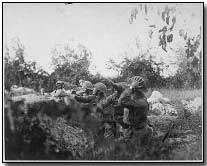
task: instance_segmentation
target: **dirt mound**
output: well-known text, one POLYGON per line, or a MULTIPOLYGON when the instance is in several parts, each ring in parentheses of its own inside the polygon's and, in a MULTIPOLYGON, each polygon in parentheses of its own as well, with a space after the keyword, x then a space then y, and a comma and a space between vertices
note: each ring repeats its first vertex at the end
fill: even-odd
POLYGON ((73 156, 82 156, 90 146, 86 133, 80 128, 68 125, 65 119, 61 118, 57 118, 53 123, 50 129, 50 135, 53 141, 49 141, 51 145, 55 145, 56 148, 55 149, 56 152, 68 152, 72 153, 73 156))

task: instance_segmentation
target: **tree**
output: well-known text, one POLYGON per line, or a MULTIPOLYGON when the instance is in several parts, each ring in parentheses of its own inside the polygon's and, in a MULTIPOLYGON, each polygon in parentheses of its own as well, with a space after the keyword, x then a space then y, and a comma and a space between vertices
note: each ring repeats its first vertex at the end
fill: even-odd
MULTIPOLYGON (((177 69, 177 73, 174 75, 168 76, 171 83, 175 87, 201 87, 201 75, 202 49, 200 45, 201 39, 201 24, 198 24, 198 21, 201 17, 201 10, 189 10, 194 4, 185 5, 183 4, 158 4, 160 5, 145 3, 141 3, 131 10, 131 14, 129 20, 130 24, 142 23, 149 32, 148 37, 147 35, 149 45, 146 52, 149 52, 150 54, 154 53, 154 56, 160 56, 160 53, 157 48, 161 46, 162 50, 164 50, 167 59, 164 59, 163 64, 158 67, 163 68, 167 60, 176 59, 179 59, 168 66, 171 66, 176 63, 177 69), (179 48, 183 50, 182 53, 178 52, 179 48), (174 58, 171 57, 175 54, 174 58), (193 23, 195 20, 196 24, 193 23)), ((137 47, 137 49, 141 49, 137 47)))
POLYGON ((26 87, 32 88, 38 91, 42 88, 46 88, 47 86, 47 81, 49 77, 49 74, 39 67, 38 67, 36 62, 31 61, 27 62, 25 60, 25 47, 18 37, 11 40, 11 46, 6 45, 5 47, 4 66, 4 79, 5 89, 9 90, 12 85, 16 85, 26 87))
POLYGON ((187 87, 196 88, 200 88, 202 84, 202 68, 201 70, 202 62, 202 52, 197 48, 200 46, 200 42, 201 36, 199 35, 195 38, 190 38, 186 39, 185 53, 184 55, 183 64, 182 62, 179 68, 179 72, 176 74, 175 78, 179 78, 180 81, 182 81, 182 86, 187 87))
MULTIPOLYGON (((188 5, 180 3, 174 4, 166 4, 162 3, 158 4, 144 3, 140 3, 138 6, 131 10, 131 13, 129 19, 129 23, 132 24, 138 22, 142 22, 142 24, 146 25, 145 28, 149 30, 148 39, 158 38, 159 44, 158 42, 158 46, 161 46, 163 50, 167 52, 167 44, 173 42, 174 38, 174 36, 179 34, 179 35, 185 39, 188 37, 192 36, 192 31, 195 31, 195 24, 193 28, 189 26, 190 22, 193 25, 192 23, 193 19, 196 20, 195 15, 200 11, 195 11, 195 10, 190 13, 188 8, 190 5, 193 6, 194 4, 188 4, 188 5)), ((198 29, 200 25, 196 25, 197 30, 200 30, 198 29)))
POLYGON ((147 83, 148 87, 159 87, 163 86, 163 79, 160 75, 160 70, 159 65, 154 62, 150 60, 141 59, 140 57, 137 57, 130 59, 126 57, 125 57, 123 61, 119 64, 116 63, 112 60, 109 61, 109 68, 120 72, 120 74, 119 78, 114 79, 117 81, 127 81, 128 79, 129 78, 134 76, 137 75, 144 77, 147 83), (158 67, 153 67, 156 66, 158 67))
POLYGON ((77 84, 79 79, 88 79, 89 75, 89 67, 92 53, 84 46, 83 45, 70 42, 70 43, 59 45, 52 49, 51 53, 52 55, 52 63, 54 67, 54 72, 53 74, 55 75, 56 79, 60 79, 69 82, 73 84, 77 84))
POLYGON ((11 86, 15 84, 16 85, 21 85, 22 87, 23 81, 22 82, 24 75, 23 68, 25 63, 24 56, 24 52, 25 48, 23 44, 20 42, 19 38, 14 38, 12 41, 12 46, 10 47, 7 45, 5 45, 5 52, 4 61, 5 81, 4 79, 5 87, 6 89, 10 89, 11 86), (12 52, 14 54, 13 59, 11 56, 12 52))

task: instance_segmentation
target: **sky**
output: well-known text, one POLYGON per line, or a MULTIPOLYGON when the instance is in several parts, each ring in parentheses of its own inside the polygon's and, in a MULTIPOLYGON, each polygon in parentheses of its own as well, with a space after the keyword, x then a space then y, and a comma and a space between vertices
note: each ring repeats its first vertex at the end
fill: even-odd
MULTIPOLYGON (((147 24, 143 15, 139 15, 135 23, 129 25, 129 19, 131 11, 139 5, 132 3, 109 3, 111 4, 104 3, 100 4, 96 3, 90 3, 66 5, 62 3, 54 4, 56 3, 36 3, 34 4, 30 3, 26 4, 20 3, 8 4, 4 4, 3 12, 4 44, 9 44, 12 38, 19 37, 26 49, 26 59, 30 60, 34 60, 45 70, 50 73, 54 69, 51 65, 51 49, 57 44, 63 44, 72 41, 80 43, 88 48, 92 53, 92 63, 89 70, 94 74, 97 72, 105 76, 116 76, 116 72, 108 69, 106 64, 110 57, 119 63, 123 58, 123 53, 127 51, 129 56, 133 57, 143 51, 144 52, 148 47, 155 46, 152 50, 154 57, 157 61, 163 61, 170 64, 170 68, 166 71, 166 75, 170 73, 176 72, 176 65, 177 56, 171 52, 165 53, 161 48, 157 47, 157 40, 149 41, 147 36, 148 34, 147 24), (139 41, 140 49, 135 48, 135 38, 139 41)), ((187 21, 184 26, 178 18, 178 24, 176 25, 178 29, 184 27, 189 31, 189 34, 198 33, 199 27, 202 23, 202 4, 185 4, 177 7, 182 11, 181 17, 185 17, 187 21), (194 15, 190 15, 193 11, 194 15)), ((161 19, 152 12, 151 11, 150 22, 162 26, 161 19)), ((154 4, 154 6, 163 6, 163 4, 154 4)), ((177 43, 172 43, 172 47, 176 47, 177 43)), ((183 42, 175 35, 180 42, 181 44, 183 42)))

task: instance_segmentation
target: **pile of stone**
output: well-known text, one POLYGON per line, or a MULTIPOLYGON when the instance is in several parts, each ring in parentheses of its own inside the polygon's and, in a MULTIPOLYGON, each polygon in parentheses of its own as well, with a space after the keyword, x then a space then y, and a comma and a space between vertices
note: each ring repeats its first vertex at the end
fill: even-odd
MULTIPOLYGON (((53 96, 49 95, 31 94, 27 94, 9 97, 6 93, 5 95, 11 100, 12 105, 13 113, 15 112, 15 119, 19 119, 19 115, 18 112, 25 112, 20 116, 30 118, 27 127, 26 122, 24 127, 27 128, 33 124, 38 124, 46 133, 48 138, 45 144, 51 147, 55 147, 55 152, 59 153, 63 153, 68 152, 75 156, 81 156, 85 153, 87 149, 93 146, 93 140, 88 141, 88 137, 89 137, 86 133, 81 127, 77 127, 72 125, 67 122, 67 117, 73 117, 73 113, 78 116, 76 119, 81 118, 80 111, 79 113, 80 107, 78 110, 76 105, 80 106, 73 100, 70 97, 66 96, 63 101, 56 101, 53 96), (47 126, 47 120, 48 118, 51 122, 47 126), (34 123, 32 119, 36 120, 34 123)), ((13 121, 9 124, 8 124, 10 128, 14 126, 13 121)), ((19 122, 18 125, 20 124, 22 125, 24 124, 19 122)), ((9 116, 8 121, 9 123, 10 121, 9 116)))
POLYGON ((200 112, 202 109, 201 110, 202 106, 202 98, 201 97, 198 97, 194 98, 195 99, 189 101, 185 100, 183 100, 181 101, 185 109, 187 110, 192 114, 194 114, 200 112))
POLYGON ((13 85, 10 90, 12 96, 17 96, 29 94, 35 94, 36 92, 32 89, 24 87, 18 87, 17 85, 13 85))
POLYGON ((151 95, 148 99, 148 101, 150 105, 150 110, 149 114, 152 115, 165 115, 176 116, 177 114, 177 112, 175 108, 170 104, 170 100, 168 98, 164 97, 163 96, 160 92, 156 91, 153 91, 151 95))
POLYGON ((52 142, 50 141, 51 144, 53 142, 56 146, 55 152, 71 152, 73 156, 82 156, 87 149, 89 148, 90 144, 88 141, 86 133, 80 128, 71 126, 67 124, 66 120, 60 117, 61 118, 56 118, 58 119, 54 121, 52 126, 50 129, 51 136, 53 141, 52 142))

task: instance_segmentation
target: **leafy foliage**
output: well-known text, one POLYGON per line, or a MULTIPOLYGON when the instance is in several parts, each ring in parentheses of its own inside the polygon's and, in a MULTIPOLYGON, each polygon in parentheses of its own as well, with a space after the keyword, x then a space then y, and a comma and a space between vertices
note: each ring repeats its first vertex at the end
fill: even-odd
POLYGON ((79 79, 87 79, 89 75, 89 70, 88 70, 90 63, 91 53, 85 46, 81 45, 74 46, 69 43, 70 44, 68 44, 61 46, 57 46, 51 51, 52 57, 52 62, 55 68, 54 73, 53 73, 57 79, 62 79, 73 84, 77 84, 79 79))
MULTIPOLYGON (((110 69, 117 70, 120 72, 120 77, 117 79, 116 77, 116 81, 125 81, 129 78, 133 76, 137 75, 141 76, 145 78, 147 83, 149 87, 159 87, 164 86, 164 83, 162 82, 163 78, 160 75, 160 70, 159 65, 151 60, 146 60, 139 57, 137 57, 132 59, 126 58, 119 64, 117 64, 112 60, 108 61, 112 64, 108 66, 110 69), (154 67, 155 66, 157 67, 154 67)), ((143 56, 144 58, 144 55, 143 56)))
POLYGON ((169 43, 173 41, 173 30, 176 23, 176 14, 175 16, 176 7, 169 7, 167 4, 164 9, 165 10, 157 8, 157 12, 155 12, 153 6, 150 4, 146 4, 146 3, 144 4, 139 4, 138 7, 134 8, 131 12, 129 23, 132 24, 137 19, 138 15, 144 15, 146 23, 147 22, 151 22, 149 21, 150 17, 149 12, 157 13, 159 15, 163 25, 161 29, 159 29, 159 26, 154 24, 151 24, 149 25, 150 29, 149 34, 149 38, 152 39, 154 33, 157 32, 159 33, 159 44, 157 45, 161 46, 164 51, 167 52, 167 43, 169 43), (164 10, 160 12, 160 10, 164 10), (154 11, 151 11, 152 10, 154 11))
POLYGON ((186 39, 185 53, 184 53, 182 62, 180 64, 179 69, 175 76, 169 79, 172 85, 173 84, 175 88, 189 87, 192 88, 201 88, 202 82, 202 70, 201 68, 202 64, 201 59, 202 61, 202 53, 201 51, 197 51, 200 44, 200 35, 199 35, 195 38, 190 38, 186 39))
POLYGON ((15 45, 11 48, 6 47, 5 50, 4 65, 5 77, 4 75, 5 81, 5 89, 9 90, 12 85, 16 85, 21 86, 33 88, 38 91, 42 88, 46 88, 49 78, 49 74, 41 68, 37 67, 37 63, 35 62, 26 62, 24 57, 25 55, 25 50, 24 46, 20 41, 18 38, 14 40, 16 45, 15 45), (15 57, 11 58, 10 54, 10 50, 15 52, 15 57))

